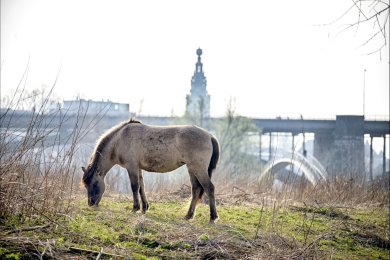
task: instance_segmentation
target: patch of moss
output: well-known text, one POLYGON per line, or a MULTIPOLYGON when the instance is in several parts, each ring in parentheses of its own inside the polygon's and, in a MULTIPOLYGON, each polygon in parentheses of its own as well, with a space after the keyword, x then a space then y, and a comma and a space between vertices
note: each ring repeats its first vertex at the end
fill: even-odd
POLYGON ((348 215, 339 210, 334 208, 318 207, 292 207, 294 210, 299 211, 311 213, 314 213, 326 216, 331 218, 350 219, 352 218, 348 215))
POLYGON ((204 234, 200 235, 198 239, 203 242, 206 242, 210 240, 210 236, 207 234, 204 234))
POLYGON ((7 248, 0 247, 0 259, 11 260, 19 260, 23 258, 23 254, 14 250, 7 248))

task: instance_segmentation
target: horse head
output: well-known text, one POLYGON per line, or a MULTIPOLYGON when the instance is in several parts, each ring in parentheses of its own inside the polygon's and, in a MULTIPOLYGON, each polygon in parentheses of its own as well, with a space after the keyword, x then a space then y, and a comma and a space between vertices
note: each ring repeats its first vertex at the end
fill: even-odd
POLYGON ((83 180, 84 186, 86 187, 88 196, 88 205, 91 206, 98 206, 99 203, 105 190, 104 176, 98 173, 97 167, 89 166, 86 168, 82 167, 83 173, 84 171, 83 180))

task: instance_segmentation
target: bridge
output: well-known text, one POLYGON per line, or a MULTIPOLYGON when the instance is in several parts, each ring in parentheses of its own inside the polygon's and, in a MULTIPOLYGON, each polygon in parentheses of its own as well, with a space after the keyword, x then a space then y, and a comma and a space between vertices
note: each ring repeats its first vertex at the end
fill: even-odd
MULTIPOLYGON (((373 149, 372 147, 373 139, 379 137, 383 138, 383 160, 382 162, 384 174, 386 167, 386 136, 390 134, 390 122, 385 120, 365 120, 364 116, 338 115, 335 120, 296 119, 283 119, 279 118, 273 119, 253 119, 253 122, 261 129, 263 134, 269 134, 271 138, 273 133, 290 133, 292 137, 292 141, 294 144, 294 136, 302 133, 305 141, 305 133, 314 133, 314 157, 320 161, 331 175, 330 177, 343 175, 349 178, 367 178, 361 175, 365 173, 364 154, 364 135, 370 135, 370 147, 369 180, 373 180, 373 149)), ((305 153, 303 144, 303 152, 305 153)))
MULTIPOLYGON (((383 138, 384 142, 383 151, 383 172, 385 172, 386 166, 385 150, 387 149, 386 144, 386 139, 390 132, 390 122, 386 120, 367 120, 362 116, 337 115, 335 120, 297 119, 264 119, 256 118, 252 119, 253 123, 258 127, 260 137, 266 133, 271 137, 273 133, 289 133, 292 137, 294 144, 294 136, 302 133, 305 140, 305 133, 314 133, 314 148, 313 155, 324 167, 328 173, 329 177, 343 175, 353 178, 361 177, 365 174, 364 155, 364 135, 369 135, 371 140, 370 155, 369 180, 373 179, 372 172, 373 152, 372 143, 374 138, 383 138)), ((126 120, 131 116, 130 113, 114 113, 88 114, 83 115, 77 114, 68 114, 65 112, 58 112, 45 114, 40 125, 43 128, 61 128, 65 136, 73 131, 75 127, 94 128, 94 132, 89 135, 91 140, 96 140, 96 138, 106 130, 119 122, 126 120), (96 123, 90 123, 96 121, 96 123)), ((22 129, 27 127, 36 114, 28 111, 8 111, 0 110, 0 128, 22 129)), ((153 117, 139 116, 138 119, 145 123, 151 124, 162 125, 174 124, 178 122, 178 118, 170 117, 153 117)), ((208 121, 216 121, 221 120, 221 118, 209 118, 208 121)), ((303 145, 303 156, 306 157, 304 146, 304 140, 303 145)))
MULTIPOLYGON (((276 132, 280 132, 297 134, 302 133, 330 133, 335 131, 336 127, 336 121, 346 117, 350 118, 354 120, 360 120, 365 118, 361 116, 337 116, 336 120, 326 120, 304 119, 253 119, 253 121, 260 129, 261 127, 263 133, 276 132)), ((383 121, 363 120, 362 124, 362 129, 364 134, 369 134, 373 136, 377 137, 389 134, 389 121, 383 121)))

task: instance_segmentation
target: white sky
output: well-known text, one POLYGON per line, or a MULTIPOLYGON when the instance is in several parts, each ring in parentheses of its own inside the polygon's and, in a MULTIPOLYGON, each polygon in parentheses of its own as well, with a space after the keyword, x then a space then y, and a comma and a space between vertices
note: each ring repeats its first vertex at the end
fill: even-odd
POLYGON ((389 115, 389 59, 388 44, 380 53, 364 55, 377 49, 383 42, 382 36, 359 48, 373 33, 373 26, 360 26, 358 31, 352 29, 336 36, 343 24, 357 21, 358 16, 355 12, 332 26, 315 26, 332 22, 346 11, 351 5, 351 0, 261 1, 200 0, 196 1, 171 0, 121 1, 65 1, 1 0, 1 95, 7 95, 11 89, 15 89, 30 56, 30 68, 26 87, 30 89, 52 84, 61 65, 62 69, 55 90, 56 94, 64 99, 72 99, 79 95, 84 98, 96 100, 109 99, 115 102, 130 103, 131 112, 138 112, 143 99, 142 115, 183 115, 185 107, 185 96, 190 92, 190 81, 195 68, 197 47, 203 48, 202 60, 208 83, 207 88, 211 98, 211 116, 223 116, 228 98, 235 98, 236 111, 242 115, 254 117, 298 117, 301 113, 304 117, 316 118, 333 117, 337 114, 363 114, 363 72, 366 68, 366 116, 389 115))

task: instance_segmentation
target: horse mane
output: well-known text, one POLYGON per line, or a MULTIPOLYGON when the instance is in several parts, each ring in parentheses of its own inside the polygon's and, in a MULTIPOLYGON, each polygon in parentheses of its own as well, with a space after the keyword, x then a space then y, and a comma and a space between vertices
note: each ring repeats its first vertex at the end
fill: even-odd
POLYGON ((141 121, 136 120, 132 118, 128 120, 120 123, 104 133, 98 140, 91 157, 90 161, 87 167, 87 171, 83 173, 83 178, 82 178, 84 183, 88 182, 88 179, 94 175, 89 173, 91 172, 94 173, 97 169, 99 160, 104 149, 108 143, 117 132, 125 126, 129 124, 135 123, 142 124, 141 121))

